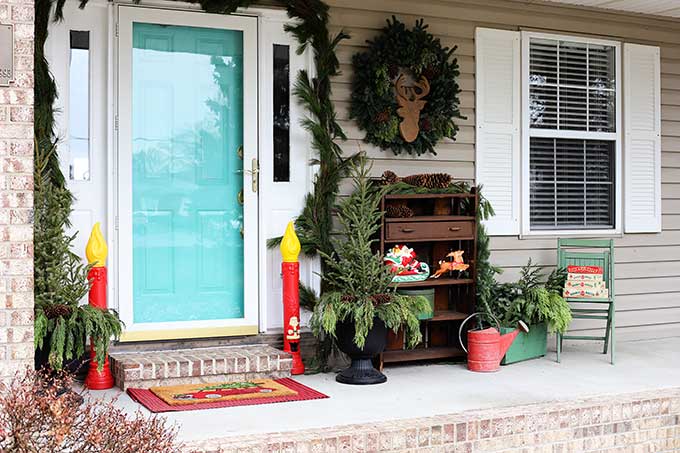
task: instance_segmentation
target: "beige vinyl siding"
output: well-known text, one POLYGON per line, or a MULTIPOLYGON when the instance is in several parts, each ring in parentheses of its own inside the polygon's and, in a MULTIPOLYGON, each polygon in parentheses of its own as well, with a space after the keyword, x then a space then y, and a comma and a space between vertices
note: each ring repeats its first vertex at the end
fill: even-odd
MULTIPOLYGON (((375 160, 374 173, 378 175, 388 168, 403 176, 417 172, 447 171, 459 179, 473 181, 475 173, 475 79, 474 32, 477 27, 538 31, 583 35, 659 46, 661 50, 662 152, 662 194, 663 232, 659 234, 630 234, 616 238, 617 332, 620 338, 641 338, 680 335, 680 21, 662 20, 627 14, 610 13, 521 1, 431 0, 330 0, 332 31, 346 30, 352 37, 342 45, 339 54, 343 74, 334 81, 333 94, 339 117, 349 139, 342 147, 348 155, 362 149, 375 160), (351 90, 351 56, 364 48, 366 40, 374 36, 393 14, 410 25, 423 16, 433 32, 447 46, 458 46, 457 56, 460 67, 461 109, 467 119, 459 122, 461 128, 456 142, 444 141, 437 148, 438 156, 394 156, 391 151, 383 151, 361 141, 364 135, 348 117, 348 103, 351 90)), ((516 237, 493 237, 492 242, 492 261, 503 268, 502 280, 517 279, 520 267, 531 257, 535 262, 554 267, 556 238, 520 239, 516 237)), ((595 325, 586 321, 573 325, 577 329, 587 329, 595 325)))

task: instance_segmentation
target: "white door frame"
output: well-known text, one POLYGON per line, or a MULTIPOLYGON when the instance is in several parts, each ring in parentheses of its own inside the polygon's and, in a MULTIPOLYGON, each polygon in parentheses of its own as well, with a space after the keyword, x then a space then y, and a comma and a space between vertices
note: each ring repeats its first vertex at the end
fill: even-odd
MULTIPOLYGON (((280 331, 283 321, 283 306, 281 297, 282 281, 280 273, 281 259, 279 248, 270 249, 266 246, 268 239, 283 235, 287 222, 298 216, 304 205, 304 197, 310 192, 314 168, 308 164, 312 158, 311 141, 309 134, 299 123, 309 114, 292 93, 297 82, 299 71, 306 70, 312 77, 314 73, 313 52, 308 48, 302 55, 296 52, 299 44, 293 35, 285 31, 285 25, 296 23, 282 10, 262 10, 249 8, 247 12, 256 12, 259 16, 260 78, 260 148, 261 156, 260 224, 260 332, 280 331), (274 182, 273 141, 273 44, 289 46, 290 63, 289 69, 290 97, 290 180, 286 182, 274 182)), ((300 280, 314 288, 314 260, 300 256, 300 280)), ((302 322, 307 324, 304 312, 302 322)))
POLYGON ((149 23, 237 30, 243 31, 244 58, 244 144, 244 169, 249 170, 252 159, 258 158, 258 86, 258 66, 257 18, 249 16, 234 16, 214 15, 197 12, 117 5, 118 20, 117 65, 117 156, 115 162, 117 181, 116 195, 117 240, 118 296, 120 316, 126 326, 122 341, 156 340, 258 334, 258 254, 258 194, 252 190, 251 175, 244 173, 244 318, 210 321, 169 322, 159 323, 133 323, 132 255, 132 152, 131 147, 132 25, 134 21, 149 23))

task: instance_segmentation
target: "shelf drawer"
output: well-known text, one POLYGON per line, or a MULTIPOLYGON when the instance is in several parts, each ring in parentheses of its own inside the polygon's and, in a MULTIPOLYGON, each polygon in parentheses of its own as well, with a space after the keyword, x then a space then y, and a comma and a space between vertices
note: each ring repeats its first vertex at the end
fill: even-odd
POLYGON ((397 241, 408 241, 412 242, 430 240, 453 239, 472 239, 474 236, 474 222, 470 221, 450 221, 446 222, 398 222, 386 224, 386 241, 390 242, 397 241))

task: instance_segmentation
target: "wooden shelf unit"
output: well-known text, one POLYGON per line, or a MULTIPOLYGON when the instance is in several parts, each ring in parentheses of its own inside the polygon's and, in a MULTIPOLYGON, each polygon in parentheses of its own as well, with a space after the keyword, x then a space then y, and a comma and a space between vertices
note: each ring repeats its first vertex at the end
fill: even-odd
POLYGON ((386 351, 380 356, 380 364, 413 361, 450 359, 465 357, 464 353, 458 342, 458 329, 462 321, 475 310, 477 234, 477 215, 479 207, 479 196, 474 190, 469 194, 436 194, 386 195, 381 202, 381 208, 384 213, 389 205, 406 205, 414 212, 414 216, 405 218, 383 218, 379 245, 382 252, 396 245, 406 245, 415 249, 419 261, 427 263, 433 275, 439 267, 438 263, 451 251, 464 250, 463 260, 471 266, 458 276, 454 273, 445 274, 436 279, 430 278, 424 281, 394 284, 400 289, 435 288, 435 308, 433 318, 421 321, 421 329, 424 341, 414 349, 405 349, 403 332, 389 332, 386 351))
POLYGON ((465 357, 465 352, 459 347, 452 346, 450 347, 433 347, 420 349, 406 350, 386 350, 381 356, 381 363, 395 363, 411 361, 460 358, 461 357, 465 357))

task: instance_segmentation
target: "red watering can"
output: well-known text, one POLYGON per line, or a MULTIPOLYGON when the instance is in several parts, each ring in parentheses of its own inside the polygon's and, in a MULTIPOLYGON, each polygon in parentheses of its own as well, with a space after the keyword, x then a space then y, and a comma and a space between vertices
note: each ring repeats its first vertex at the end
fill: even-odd
POLYGON ((497 371, 500 367, 500 363, 509 348, 521 330, 526 333, 530 330, 523 321, 518 321, 518 328, 512 332, 504 335, 500 334, 500 324, 496 316, 490 315, 496 322, 498 329, 491 327, 484 329, 476 329, 468 331, 467 335, 469 351, 466 349, 461 337, 464 326, 469 320, 476 316, 484 314, 479 312, 471 315, 462 322, 459 331, 459 340, 462 347, 468 355, 468 370, 478 372, 490 372, 497 371))

